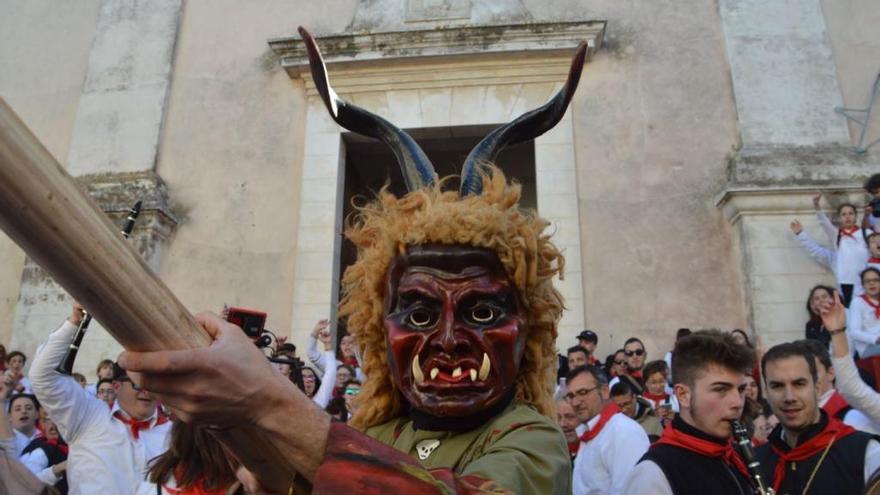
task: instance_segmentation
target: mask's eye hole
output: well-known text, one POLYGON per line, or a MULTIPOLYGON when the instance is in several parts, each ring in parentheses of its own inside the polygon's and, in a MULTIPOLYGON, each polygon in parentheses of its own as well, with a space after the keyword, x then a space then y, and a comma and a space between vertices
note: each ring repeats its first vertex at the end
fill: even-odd
POLYGON ((432 325, 433 317, 432 313, 421 309, 417 309, 409 314, 408 319, 409 324, 417 328, 424 328, 428 327, 432 325))
POLYGON ((487 306, 479 306, 471 309, 471 319, 475 322, 481 324, 486 324, 491 322, 495 319, 496 315, 496 311, 492 308, 487 306))

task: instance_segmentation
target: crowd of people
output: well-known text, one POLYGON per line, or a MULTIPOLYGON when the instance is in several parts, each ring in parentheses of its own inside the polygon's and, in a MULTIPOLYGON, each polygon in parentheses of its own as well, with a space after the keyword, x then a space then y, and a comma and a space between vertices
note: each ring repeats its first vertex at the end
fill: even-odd
MULTIPOLYGON (((878 236, 865 229, 862 238, 867 256, 857 279, 840 279, 839 288, 819 284, 808 292, 805 339, 761 350, 746 331, 676 331, 673 351, 654 353, 635 335, 602 361, 596 356, 598 333, 586 329, 557 361, 556 417, 572 458, 572 493, 689 493, 697 487, 714 487, 713 493, 753 493, 757 476, 781 493, 858 493, 875 484, 880 455, 880 394, 874 391, 873 376, 858 369, 854 359, 874 356, 872 346, 880 344, 880 271, 869 265, 880 259, 878 236), (761 467, 751 471, 731 448, 732 420, 741 422, 761 467)), ((242 469, 203 427, 189 426, 136 386, 121 367, 106 359, 97 364, 93 384, 80 375, 64 376, 54 370, 84 312, 77 304, 64 324, 39 348, 27 374, 27 355, 0 347, 3 378, 1 385, 0 440, 7 461, 1 472, 34 494, 46 490, 62 493, 99 493, 102 476, 113 478, 116 486, 132 486, 132 493, 244 493, 242 469)), ((333 346, 329 320, 318 321, 311 333, 304 363, 292 343, 277 342, 270 356, 276 371, 300 386, 305 395, 339 422, 345 422, 357 409, 363 374, 356 340, 343 334, 333 346)), ((840 244, 831 258, 853 260, 853 253, 835 254, 852 244, 853 215, 841 215, 840 244)), ((793 231, 810 253, 818 253, 819 246, 793 223, 793 231)))
MULTIPOLYGON (((242 426, 277 440, 274 462, 293 475, 283 493, 476 493, 571 494, 876 494, 880 483, 880 396, 860 365, 880 354, 880 238, 873 231, 874 215, 869 206, 859 227, 855 205, 840 205, 836 227, 821 209, 821 194, 813 200, 832 247, 825 247, 810 238, 795 219, 790 227, 808 254, 834 272, 837 287, 816 286, 808 294, 805 338, 763 349, 752 332, 678 329, 672 351, 650 349, 635 335, 603 361, 597 357, 598 333, 584 329, 564 355, 554 353, 556 327, 565 305, 551 280, 564 269, 564 258, 545 231, 550 223, 518 207, 521 189, 490 163, 506 144, 536 138, 560 120, 576 89, 587 48, 583 43, 575 53, 567 81, 548 104, 496 129, 475 149, 463 167, 460 192, 444 191, 433 167, 412 139, 391 123, 340 99, 331 87, 316 43, 305 29, 300 29, 318 92, 336 122, 350 130, 385 140, 401 161, 409 193, 400 199, 384 189, 345 231, 359 255, 345 273, 339 315, 352 331, 333 340, 327 319, 315 324, 303 362, 292 344, 277 339, 269 357, 256 347, 257 341, 215 314, 195 317, 213 343, 198 349, 128 352, 97 365, 94 383, 56 370, 85 314, 76 303, 65 321, 38 348, 28 368, 25 354, 0 348, 4 371, 0 391, 0 494, 39 493, 169 495, 266 493, 259 466, 235 457, 215 436, 242 426)), ((880 195, 880 174, 865 184, 871 195, 880 195)))

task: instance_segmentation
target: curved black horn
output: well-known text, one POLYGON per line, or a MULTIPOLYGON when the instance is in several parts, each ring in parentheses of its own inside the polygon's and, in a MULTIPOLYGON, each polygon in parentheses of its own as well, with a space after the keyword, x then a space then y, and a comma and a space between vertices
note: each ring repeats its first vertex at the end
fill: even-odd
POLYGON ((348 102, 339 97, 330 85, 325 65, 315 40, 304 27, 297 28, 307 48, 312 76, 317 90, 324 102, 332 118, 341 126, 356 133, 382 140, 390 147, 400 166, 408 190, 412 191, 433 183, 436 179, 436 173, 431 162, 412 137, 389 121, 362 108, 348 102))
POLYGON ((523 114, 511 122, 495 129, 476 145, 465 160, 461 177, 460 196, 482 193, 482 184, 479 173, 484 164, 493 162, 497 155, 507 146, 533 139, 552 129, 562 118, 578 85, 587 50, 587 43, 581 42, 572 61, 566 83, 551 100, 542 106, 523 114))

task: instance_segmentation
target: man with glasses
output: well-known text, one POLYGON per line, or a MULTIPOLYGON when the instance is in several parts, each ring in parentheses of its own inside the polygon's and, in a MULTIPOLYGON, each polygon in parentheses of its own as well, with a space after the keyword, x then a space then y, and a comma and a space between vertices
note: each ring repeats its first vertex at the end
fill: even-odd
MULTIPOLYGON (((166 417, 159 415, 156 401, 147 392, 136 388, 123 369, 115 365, 110 386, 116 399, 111 407, 107 407, 107 401, 92 396, 71 377, 55 371, 70 343, 83 315, 82 308, 76 303, 71 314, 36 353, 30 372, 34 392, 69 445, 69 458, 68 481, 71 494, 112 493, 134 493, 134 487, 146 488, 152 486, 152 493, 156 492, 155 485, 148 485, 144 480, 147 462, 166 450, 171 426, 166 417)), ((99 383, 99 389, 106 389, 108 383, 99 383)))
POLYGON ((643 368, 647 357, 647 353, 641 340, 635 337, 631 337, 625 341, 623 351, 625 364, 623 367, 623 372, 610 381, 610 386, 613 386, 622 381, 628 384, 635 394, 640 395, 644 390, 644 383, 642 373, 643 368))
POLYGON ((573 469, 573 495, 623 493, 622 488, 627 475, 650 446, 645 432, 639 424, 625 415, 615 403, 609 400, 609 389, 607 379, 598 367, 587 365, 572 370, 567 376, 568 392, 565 397, 572 407, 579 421, 586 426, 580 437, 580 445, 573 469))
POLYGON ((113 380, 109 378, 101 378, 96 385, 96 394, 99 399, 107 403, 109 408, 112 408, 116 400, 116 392, 113 386, 113 380))

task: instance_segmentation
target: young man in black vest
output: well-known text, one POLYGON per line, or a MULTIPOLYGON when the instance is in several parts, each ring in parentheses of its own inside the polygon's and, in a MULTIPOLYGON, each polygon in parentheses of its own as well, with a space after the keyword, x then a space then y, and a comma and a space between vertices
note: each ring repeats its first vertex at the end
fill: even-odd
POLYGON ((677 341, 672 358, 672 374, 675 394, 680 404, 680 413, 631 472, 622 492, 631 495, 706 495, 752 495, 754 491, 745 464, 732 448, 730 420, 740 420, 745 400, 746 375, 751 372, 755 359, 753 351, 735 342, 731 336, 717 331, 701 331, 677 341))
POLYGON ((880 444, 875 436, 858 431, 829 415, 818 406, 819 391, 815 358, 811 351, 801 343, 784 343, 771 348, 762 359, 762 372, 766 386, 767 398, 773 412, 781 422, 771 433, 766 444, 759 446, 756 453, 764 476, 778 493, 815 494, 861 494, 866 481, 880 465, 880 444))

